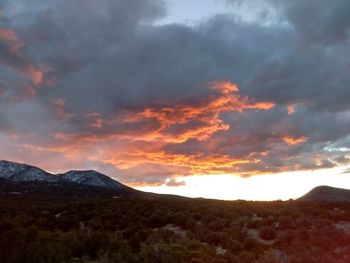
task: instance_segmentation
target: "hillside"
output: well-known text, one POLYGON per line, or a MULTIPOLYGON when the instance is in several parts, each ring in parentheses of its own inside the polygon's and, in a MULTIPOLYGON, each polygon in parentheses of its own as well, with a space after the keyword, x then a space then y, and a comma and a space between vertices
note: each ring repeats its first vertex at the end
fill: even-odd
POLYGON ((278 201, 272 202, 221 201, 200 199, 160 198, 113 198, 97 197, 93 199, 60 199, 34 198, 13 193, 0 197, 0 257, 2 262, 11 263, 40 262, 63 263, 195 263, 258 263, 277 262, 348 263, 350 255, 350 210, 348 204, 343 203, 285 202, 278 201))
POLYGON ((350 202, 350 190, 346 189, 330 187, 331 186, 318 186, 298 199, 298 200, 303 201, 324 202, 350 202))

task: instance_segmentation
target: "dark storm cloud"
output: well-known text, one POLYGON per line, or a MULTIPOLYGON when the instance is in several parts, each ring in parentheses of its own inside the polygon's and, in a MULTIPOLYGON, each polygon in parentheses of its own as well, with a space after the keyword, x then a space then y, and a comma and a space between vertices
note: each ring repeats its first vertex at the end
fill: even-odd
MULTIPOLYGON (((331 2, 326 0, 296 0, 292 1, 284 0, 256 0, 255 5, 256 9, 260 9, 259 16, 260 19, 275 20, 279 20, 279 22, 287 22, 298 31, 303 41, 310 42, 317 42, 325 44, 331 44, 338 42, 348 41, 350 30, 350 19, 349 15, 350 9, 350 2, 346 0, 336 0, 331 2)), ((235 7, 241 7, 247 4, 251 4, 251 1, 245 0, 224 0, 226 3, 231 4, 235 7)))
MULTIPOLYGON (((262 4, 269 4, 277 18, 267 25, 251 22, 243 22, 230 14, 218 15, 191 26, 176 24, 158 26, 153 23, 166 13, 166 6, 159 0, 102 0, 23 1, 17 0, 11 10, 9 2, 1 2, 5 15, 0 18, 0 82, 4 93, 0 93, 0 125, 3 118, 18 136, 6 138, 4 134, 0 140, 15 147, 8 158, 26 160, 26 154, 31 151, 35 152, 29 161, 36 164, 48 152, 50 157, 45 168, 58 170, 56 159, 61 160, 63 166, 99 169, 126 182, 135 183, 158 184, 182 175, 226 172, 245 175, 281 171, 325 168, 348 163, 349 150, 339 151, 350 132, 349 45, 349 17, 344 15, 349 6, 346 1, 334 1, 329 9, 326 1, 258 1, 262 4)), ((0 154, 6 157, 5 145, 0 154)))
POLYGON ((348 41, 350 26, 350 19, 349 15, 350 9, 350 2, 346 0, 337 0, 330 2, 325 0, 317 1, 300 1, 287 1, 283 10, 288 20, 293 24, 306 40, 327 43, 331 43, 343 41, 348 41))

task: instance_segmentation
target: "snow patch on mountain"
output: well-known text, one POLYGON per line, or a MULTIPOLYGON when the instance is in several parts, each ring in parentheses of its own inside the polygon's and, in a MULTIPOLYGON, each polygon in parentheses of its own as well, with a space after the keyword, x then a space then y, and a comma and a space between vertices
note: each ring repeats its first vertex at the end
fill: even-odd
POLYGON ((1 162, 0 160, 0 178, 8 179, 9 180, 18 182, 23 181, 36 181, 53 182, 57 182, 61 180, 60 176, 53 175, 44 171, 44 170, 28 165, 24 164, 11 162, 2 160, 1 162))
POLYGON ((61 176, 65 179, 76 183, 85 185, 102 187, 111 188, 119 188, 123 187, 123 185, 114 180, 107 176, 102 174, 95 171, 90 170, 88 171, 70 171, 62 175, 61 176))
POLYGON ((83 185, 100 187, 109 188, 127 188, 127 187, 107 176, 92 170, 84 171, 70 171, 66 173, 57 175, 51 174, 39 168, 32 166, 24 164, 7 161, 0 161, 0 177, 11 181, 18 182, 25 182, 36 181, 52 183, 53 182, 61 182, 74 183, 83 185))

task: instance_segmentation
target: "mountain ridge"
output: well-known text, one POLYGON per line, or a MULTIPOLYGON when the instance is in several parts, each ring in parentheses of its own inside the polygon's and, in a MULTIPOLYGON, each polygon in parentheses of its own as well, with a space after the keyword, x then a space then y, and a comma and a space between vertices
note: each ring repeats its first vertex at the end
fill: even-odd
POLYGON ((323 202, 350 202, 350 189, 338 188, 325 185, 321 185, 316 187, 312 189, 304 195, 297 199, 297 200, 302 201, 323 202))
MULTIPOLYGON (((14 190, 16 189, 16 185, 21 189, 28 187, 32 190, 41 187, 51 188, 59 187, 62 189, 66 187, 70 189, 80 189, 87 190, 87 192, 101 191, 105 191, 119 195, 137 193, 141 193, 141 192, 117 181, 108 176, 93 170, 71 170, 64 173, 54 174, 47 172, 40 168, 27 164, 4 160, 0 160, 0 183, 4 188, 9 187, 14 190)), ((323 185, 314 188, 296 200, 299 201, 324 202, 350 202, 350 190, 323 185)))
POLYGON ((58 176, 61 176, 67 180, 80 184, 95 186, 103 186, 109 188, 119 188, 123 187, 123 185, 117 181, 103 174, 93 170, 71 170, 67 172, 58 176))
POLYGON ((10 181, 15 182, 35 182, 58 183, 73 183, 81 185, 98 187, 114 189, 131 188, 127 186, 122 184, 108 176, 93 170, 71 170, 64 173, 56 174, 52 174, 40 168, 22 163, 15 162, 3 160, 0 160, 0 178, 10 181))

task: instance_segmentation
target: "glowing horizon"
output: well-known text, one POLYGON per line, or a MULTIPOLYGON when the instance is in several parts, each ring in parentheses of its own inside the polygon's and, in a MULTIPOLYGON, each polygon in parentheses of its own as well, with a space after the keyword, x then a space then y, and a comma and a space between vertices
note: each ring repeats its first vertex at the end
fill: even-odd
POLYGON ((190 176, 176 179, 175 183, 180 184, 177 186, 168 186, 164 184, 160 186, 149 187, 145 186, 135 187, 135 189, 163 194, 171 194, 195 198, 207 198, 225 200, 271 201, 280 200, 285 201, 291 199, 297 199, 316 187, 324 185, 339 188, 350 189, 350 175, 343 173, 345 167, 339 167, 334 169, 325 169, 317 171, 289 172, 278 174, 273 174, 257 175, 245 178, 233 175, 220 175, 210 176, 206 175, 190 176))

